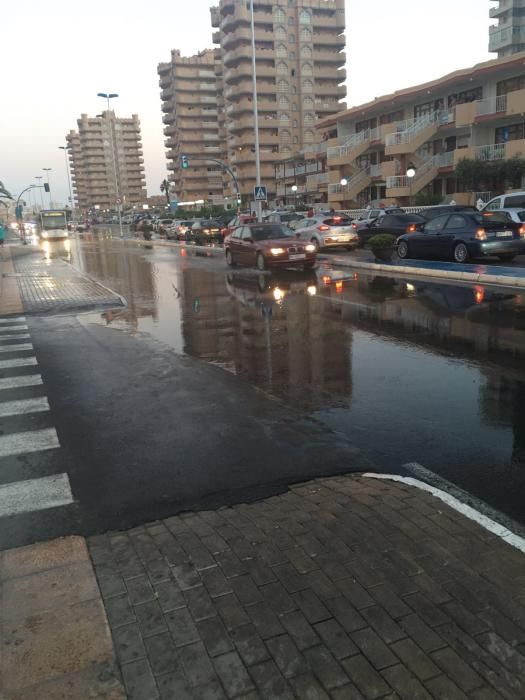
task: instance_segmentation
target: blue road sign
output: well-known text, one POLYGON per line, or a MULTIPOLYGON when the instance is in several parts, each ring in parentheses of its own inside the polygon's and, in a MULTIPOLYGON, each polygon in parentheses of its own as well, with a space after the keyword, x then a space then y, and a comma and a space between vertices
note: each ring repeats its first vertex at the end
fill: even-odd
POLYGON ((254 188, 254 200, 257 201, 267 201, 267 190, 265 186, 257 186, 255 187, 254 188))
POLYGON ((176 209, 178 205, 178 201, 176 200, 171 200, 169 205, 172 210, 174 210, 176 209))

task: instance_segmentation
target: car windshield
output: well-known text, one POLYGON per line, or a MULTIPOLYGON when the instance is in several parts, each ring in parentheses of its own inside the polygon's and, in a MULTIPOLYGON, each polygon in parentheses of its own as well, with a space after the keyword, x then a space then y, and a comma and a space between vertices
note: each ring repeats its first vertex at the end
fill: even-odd
POLYGON ((251 226, 250 229, 252 237, 255 241, 274 239, 290 237, 289 229, 283 226, 277 225, 262 225, 260 226, 251 226))

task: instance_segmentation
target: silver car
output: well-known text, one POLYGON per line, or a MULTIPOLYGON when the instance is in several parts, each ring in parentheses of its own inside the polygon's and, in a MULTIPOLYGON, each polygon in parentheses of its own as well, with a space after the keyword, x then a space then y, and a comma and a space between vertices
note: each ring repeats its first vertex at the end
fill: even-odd
POLYGON ((306 218, 300 221, 295 228, 295 235, 301 239, 309 241, 315 245, 317 249, 336 247, 344 247, 350 250, 358 246, 359 240, 358 234, 352 228, 352 220, 344 215, 332 214, 325 214, 306 218))
POLYGON ((522 208, 506 208, 504 209, 500 209, 487 211, 483 210, 484 215, 489 216, 495 214, 503 215, 507 220, 522 224, 525 222, 525 210, 522 208))

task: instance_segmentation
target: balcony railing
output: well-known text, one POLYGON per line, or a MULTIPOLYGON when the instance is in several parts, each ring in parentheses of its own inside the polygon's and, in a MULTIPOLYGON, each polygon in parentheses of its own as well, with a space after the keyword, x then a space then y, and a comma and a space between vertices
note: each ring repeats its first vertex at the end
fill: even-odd
POLYGON ((370 177, 370 167, 366 167, 350 179, 346 185, 341 185, 340 183, 330 184, 328 186, 328 193, 345 193, 351 190, 355 191, 355 187, 370 177))
POLYGON ((476 106, 476 116, 482 116, 490 114, 504 113, 507 109, 507 95, 500 95, 502 96, 492 97, 477 101, 476 106))
POLYGON ((454 152, 450 151, 434 155, 417 168, 414 178, 409 178, 405 175, 388 176, 386 179, 386 185, 387 189, 398 188, 417 188, 418 181, 430 172, 435 169, 452 166, 454 163, 454 152))
POLYGON ((475 148, 475 159, 483 161, 487 161, 500 160, 505 158, 505 149, 506 143, 500 144, 493 144, 480 146, 475 148))

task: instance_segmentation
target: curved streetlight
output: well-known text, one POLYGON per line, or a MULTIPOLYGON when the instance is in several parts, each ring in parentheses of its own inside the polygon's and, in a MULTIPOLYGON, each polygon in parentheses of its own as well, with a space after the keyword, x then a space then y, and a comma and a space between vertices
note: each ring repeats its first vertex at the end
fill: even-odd
POLYGON ((109 121, 110 101, 111 99, 120 97, 118 93, 106 93, 100 92, 96 95, 107 100, 107 105, 110 134, 111 151, 113 168, 115 190, 116 202, 118 211, 119 229, 120 237, 123 238, 122 220, 121 211, 121 199, 119 191, 115 153, 115 147, 113 135, 113 126, 110 119, 109 121))

